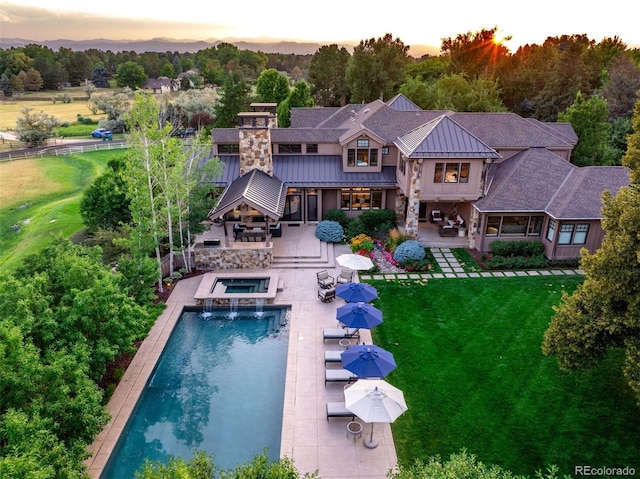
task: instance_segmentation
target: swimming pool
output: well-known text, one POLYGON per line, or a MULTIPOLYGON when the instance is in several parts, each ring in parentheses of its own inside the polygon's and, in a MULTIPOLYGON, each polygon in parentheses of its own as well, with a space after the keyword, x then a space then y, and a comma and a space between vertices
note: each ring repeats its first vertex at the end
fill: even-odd
POLYGON ((231 314, 228 308, 213 308, 213 316, 202 317, 201 309, 185 309, 181 315, 100 479, 117 479, 133 477, 145 459, 166 461, 170 455, 190 459, 197 449, 215 455, 215 465, 228 469, 250 460, 266 448, 269 459, 279 459, 288 339, 288 329, 284 326, 289 309, 285 307, 264 307, 261 311, 251 308, 239 308, 231 314))

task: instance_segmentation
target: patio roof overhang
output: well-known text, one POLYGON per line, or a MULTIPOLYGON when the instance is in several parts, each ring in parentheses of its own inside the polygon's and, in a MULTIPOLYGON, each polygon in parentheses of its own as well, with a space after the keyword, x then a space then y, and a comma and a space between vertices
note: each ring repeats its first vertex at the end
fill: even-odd
POLYGON ((287 189, 285 184, 279 179, 260 170, 255 169, 235 179, 228 185, 214 208, 208 216, 212 219, 216 219, 237 208, 244 209, 253 209, 277 222, 282 215, 284 210, 287 189))

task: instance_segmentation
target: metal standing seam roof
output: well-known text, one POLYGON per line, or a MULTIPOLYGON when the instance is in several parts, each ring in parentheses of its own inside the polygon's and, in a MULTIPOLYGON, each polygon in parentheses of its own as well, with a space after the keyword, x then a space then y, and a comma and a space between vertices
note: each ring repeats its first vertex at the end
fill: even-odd
POLYGON ((277 221, 282 215, 284 210, 287 189, 285 185, 279 178, 270 176, 261 170, 255 169, 229 183, 215 207, 211 212, 209 216, 214 218, 220 216, 242 204, 246 204, 277 221))
MULTIPOLYGON (((289 187, 363 187, 394 188, 397 184, 395 170, 395 166, 385 166, 381 168, 381 172, 344 172, 342 168, 342 156, 338 155, 273 155, 274 175, 289 187)), ((224 165, 224 169, 221 175, 211 180, 215 185, 222 186, 231 184, 239 175, 239 155, 219 155, 218 157, 224 165)))
POLYGON ((412 158, 499 158, 500 156, 495 150, 484 143, 446 115, 442 115, 400 137, 394 142, 405 157, 412 158))

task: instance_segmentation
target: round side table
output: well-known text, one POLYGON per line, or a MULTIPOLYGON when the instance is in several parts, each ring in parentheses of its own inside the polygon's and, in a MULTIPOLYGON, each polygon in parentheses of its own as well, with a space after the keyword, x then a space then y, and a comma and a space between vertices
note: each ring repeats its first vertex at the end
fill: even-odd
POLYGON ((347 350, 351 345, 351 340, 344 338, 339 340, 339 345, 342 350, 347 350))

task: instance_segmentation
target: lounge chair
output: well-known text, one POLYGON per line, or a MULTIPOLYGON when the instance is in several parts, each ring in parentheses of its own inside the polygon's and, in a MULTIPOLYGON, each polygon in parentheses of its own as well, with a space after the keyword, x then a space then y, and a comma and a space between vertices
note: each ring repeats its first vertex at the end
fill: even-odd
POLYGON ((335 288, 330 288, 328 289, 322 289, 318 290, 318 296, 322 302, 331 302, 336 296, 336 292, 335 288))
POLYGON ((336 280, 338 284, 352 282, 353 278, 353 270, 346 268, 342 268, 342 270, 338 277, 337 276, 336 280))
POLYGON ((326 406, 327 422, 331 417, 350 418, 353 422, 355 419, 355 415, 345 407, 345 402, 326 402, 326 406))
POLYGON ((345 382, 350 383, 358 379, 356 375, 350 371, 343 369, 325 369, 325 387, 328 382, 345 382))
POLYGON ((359 330, 356 328, 323 328, 323 342, 326 342, 327 339, 350 339, 354 338, 359 340, 359 330))
POLYGON ((443 217, 441 211, 439 210, 432 210, 431 213, 431 223, 441 222, 443 221, 443 217))
POLYGON ((327 270, 323 270, 318 272, 317 273, 317 280, 318 284, 322 289, 326 289, 330 288, 334 286, 334 277, 330 276, 327 270))
POLYGON ((342 360, 341 355, 342 351, 338 350, 330 350, 324 352, 324 358, 325 364, 328 363, 336 363, 340 362, 341 364, 342 360))

